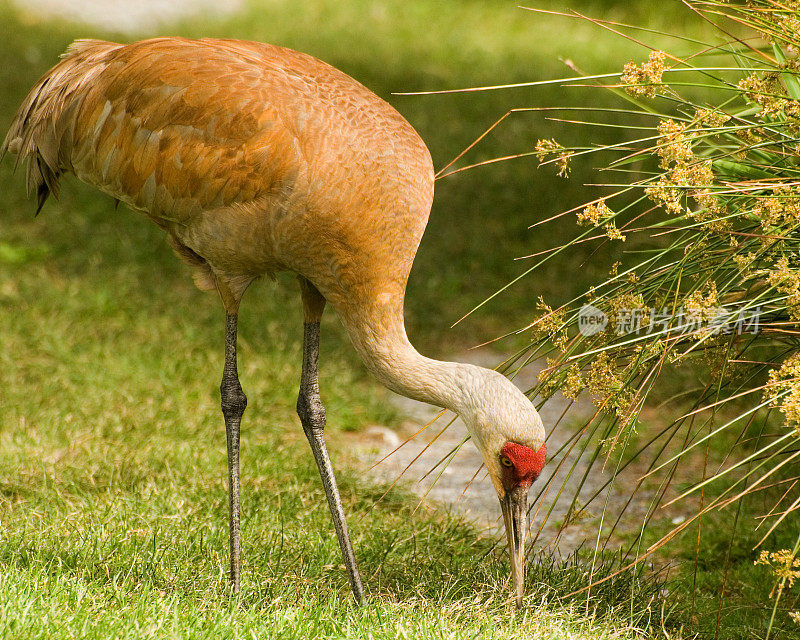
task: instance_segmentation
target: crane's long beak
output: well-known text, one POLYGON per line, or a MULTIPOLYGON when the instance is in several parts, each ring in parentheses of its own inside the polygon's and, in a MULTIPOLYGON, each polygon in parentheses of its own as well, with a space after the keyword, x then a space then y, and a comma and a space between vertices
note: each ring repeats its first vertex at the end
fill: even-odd
POLYGON ((520 486, 506 492, 505 498, 500 500, 508 543, 510 558, 511 573, 517 607, 520 607, 522 603, 524 583, 524 565, 527 507, 528 487, 520 486))

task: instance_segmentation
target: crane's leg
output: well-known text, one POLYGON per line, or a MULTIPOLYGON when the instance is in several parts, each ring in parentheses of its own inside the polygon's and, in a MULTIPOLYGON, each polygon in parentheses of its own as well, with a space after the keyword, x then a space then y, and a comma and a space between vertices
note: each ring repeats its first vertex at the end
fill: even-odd
POLYGON ((352 592, 357 603, 361 604, 363 597, 363 589, 359 572, 356 562, 335 477, 324 439, 324 430, 326 422, 325 411, 319 393, 318 370, 319 340, 320 320, 325 304, 325 300, 312 284, 300 277, 304 314, 303 360, 301 381, 297 404, 297 411, 319 469, 339 543, 347 570, 352 592))
POLYGON ((238 594, 240 586, 240 504, 239 489, 240 485, 239 466, 240 421, 247 404, 247 398, 243 392, 238 378, 236 349, 237 335, 237 314, 227 314, 226 323, 226 339, 224 372, 220 388, 222 410, 226 427, 228 460, 229 484, 230 562, 231 560, 230 576, 233 592, 238 594))

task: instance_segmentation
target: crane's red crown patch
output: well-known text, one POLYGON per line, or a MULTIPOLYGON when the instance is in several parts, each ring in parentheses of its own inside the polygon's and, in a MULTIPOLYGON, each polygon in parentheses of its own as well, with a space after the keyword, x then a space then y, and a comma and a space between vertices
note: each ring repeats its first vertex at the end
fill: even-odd
POLYGON ((504 475, 515 485, 530 485, 540 474, 544 466, 546 454, 546 446, 543 444, 539 450, 535 452, 530 448, 514 442, 508 442, 503 447, 501 451, 502 455, 506 456, 512 463, 511 467, 504 468, 504 475))

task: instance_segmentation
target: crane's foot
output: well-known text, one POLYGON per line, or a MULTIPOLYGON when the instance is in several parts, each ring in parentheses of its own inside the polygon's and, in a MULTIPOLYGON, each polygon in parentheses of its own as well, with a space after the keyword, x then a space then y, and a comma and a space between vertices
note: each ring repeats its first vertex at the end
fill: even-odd
POLYGON ((237 334, 237 314, 228 314, 226 325, 226 350, 224 370, 220 388, 222 410, 226 427, 229 481, 229 520, 230 542, 230 578, 233 592, 238 594, 240 587, 240 558, 241 554, 240 537, 240 476, 239 467, 240 423, 247 404, 247 398, 243 392, 238 378, 236 348, 237 334))
POLYGON ((318 379, 319 322, 306 322, 304 328, 303 370, 297 404, 297 411, 319 470, 346 568, 353 595, 357 604, 361 604, 363 600, 363 588, 359 571, 357 566, 338 488, 324 438, 324 430, 326 422, 325 410, 320 397, 318 379))

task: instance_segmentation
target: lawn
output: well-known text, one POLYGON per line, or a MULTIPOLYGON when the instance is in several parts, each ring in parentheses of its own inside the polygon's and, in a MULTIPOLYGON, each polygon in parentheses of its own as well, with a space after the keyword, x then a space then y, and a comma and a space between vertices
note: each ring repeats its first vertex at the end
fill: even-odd
MULTIPOLYGON (((352 606, 319 480, 293 409, 299 377, 301 314, 293 277, 251 287, 240 314, 240 373, 249 402, 243 423, 243 576, 241 596, 231 597, 226 590, 227 542, 224 433, 217 395, 223 357, 223 313, 216 297, 198 292, 154 225, 71 178, 65 181, 60 200, 48 202, 38 220, 8 157, 0 166, 0 381, 0 590, 0 630, 9 638, 209 637, 637 638, 636 626, 659 628, 657 586, 607 588, 593 599, 557 600, 585 580, 580 568, 533 564, 528 580, 529 602, 518 613, 508 604, 505 549, 448 514, 433 510, 412 512, 416 503, 399 489, 374 505, 385 488, 364 479, 362 464, 344 443, 344 431, 397 420, 381 389, 366 375, 332 314, 324 321, 321 384, 328 411, 333 456, 368 597, 363 609, 352 606)), ((409 119, 428 143, 439 168, 510 107, 568 104, 576 95, 555 87, 466 96, 399 97, 391 93, 543 79, 567 74, 558 56, 571 57, 594 71, 615 70, 641 50, 590 27, 516 9, 514 2, 306 2, 301 12, 288 0, 249 4, 242 13, 211 23, 190 22, 163 32, 265 40, 310 52, 346 71, 389 100, 409 119)), ((439 181, 431 221, 412 274, 406 313, 412 338, 435 356, 478 342, 525 322, 539 294, 565 295, 578 289, 593 273, 569 261, 553 265, 451 332, 448 325, 524 268, 512 259, 551 246, 565 229, 542 238, 526 230, 530 224, 590 195, 576 188, 589 169, 577 164, 570 184, 559 180, 529 157, 439 181)), ((32 83, 76 37, 117 37, 92 28, 41 19, 0 4, 1 133, 32 83)), ((532 148, 538 138, 560 136, 565 128, 538 115, 517 116, 471 156, 475 160, 532 148)), ((580 2, 581 9, 632 20, 664 19, 608 2, 580 2)))

